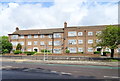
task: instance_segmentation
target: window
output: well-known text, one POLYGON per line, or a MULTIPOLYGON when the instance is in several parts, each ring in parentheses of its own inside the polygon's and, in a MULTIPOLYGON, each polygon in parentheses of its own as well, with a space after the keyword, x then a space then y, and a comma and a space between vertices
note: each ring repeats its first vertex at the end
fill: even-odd
POLYGON ((110 48, 106 48, 105 51, 111 52, 110 48))
POLYGON ((12 35, 11 39, 18 39, 18 35, 12 35))
POLYGON ((83 44, 83 40, 78 40, 78 44, 83 44))
POLYGON ((78 32, 78 36, 82 36, 83 34, 83 32, 78 32))
POLYGON ((71 53, 76 53, 76 48, 68 48, 68 49, 70 52, 71 53))
POLYGON ((44 35, 40 35, 40 38, 44 38, 44 35))
POLYGON ((93 34, 93 32, 88 32, 88 36, 92 36, 93 34))
POLYGON ((96 35, 98 35, 102 33, 102 31, 96 31, 96 35))
POLYGON ((24 42, 20 42, 21 45, 24 45, 24 42))
POLYGON ((32 45, 32 42, 28 42, 28 45, 32 45))
POLYGON ((93 52, 93 48, 88 48, 88 52, 93 52))
POLYGON ((60 38, 61 37, 61 33, 54 33, 54 38, 60 38))
POLYGON ((68 40, 68 44, 76 44, 76 40, 72 39, 70 40, 68 40))
POLYGON ((76 34, 77 36, 76 31, 70 31, 69 33, 68 31, 68 36, 76 36, 76 34))
POLYGON ((33 51, 31 49, 27 49, 27 51, 33 51))
POLYGON ((28 38, 32 38, 32 36, 30 35, 28 35, 28 38))
POLYGON ((78 48, 78 52, 83 52, 83 48, 78 48))
POLYGON ((52 45, 52 41, 49 41, 49 45, 52 45))
POLYGON ((52 38, 52 35, 48 35, 49 38, 52 38))
POLYGON ((17 46, 18 42, 11 42, 13 46, 17 46))
POLYGON ((34 45, 37 45, 37 41, 34 41, 34 45))
POLYGON ((53 52, 56 53, 61 53, 61 49, 54 49, 53 52))
POLYGON ((20 38, 23 39, 24 37, 24 35, 20 35, 20 38))
POLYGON ((88 40, 88 44, 92 44, 93 42, 93 40, 88 40))
POLYGON ((38 35, 34 35, 34 38, 38 38, 38 35))
POLYGON ((117 52, 120 53, 120 48, 119 49, 118 47, 117 52))
POLYGON ((45 45, 43 40, 42 42, 41 40, 40 45, 45 45))
POLYGON ((97 43, 98 43, 102 40, 97 39, 96 42, 97 43))
POLYGON ((54 46, 57 46, 61 45, 61 41, 54 41, 54 46))

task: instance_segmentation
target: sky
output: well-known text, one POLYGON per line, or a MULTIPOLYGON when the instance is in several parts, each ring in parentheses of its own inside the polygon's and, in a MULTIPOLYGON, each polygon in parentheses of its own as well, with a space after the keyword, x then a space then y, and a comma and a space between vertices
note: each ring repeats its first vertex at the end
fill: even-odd
POLYGON ((10 34, 14 32, 16 27, 19 27, 20 30, 31 29, 40 29, 57 28, 63 28, 63 27, 65 20, 68 24, 68 26, 86 26, 99 25, 103 25, 118 24, 118 1, 120 0, 1 0, 0 3, 0 36, 6 35, 10 34))

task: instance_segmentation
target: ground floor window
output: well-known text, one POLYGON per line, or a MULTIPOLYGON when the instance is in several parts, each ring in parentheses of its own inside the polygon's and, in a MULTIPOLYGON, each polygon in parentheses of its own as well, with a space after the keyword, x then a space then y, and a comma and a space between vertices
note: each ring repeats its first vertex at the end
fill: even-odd
POLYGON ((88 52, 93 52, 93 48, 88 48, 88 52))
POLYGON ((83 52, 83 48, 78 48, 78 52, 83 52))
POLYGON ((27 51, 33 51, 31 49, 27 49, 27 51))
POLYGON ((70 53, 76 53, 76 51, 77 53, 76 48, 68 48, 69 51, 70 49, 70 53))
POLYGON ((61 49, 54 49, 53 52, 56 53, 61 53, 61 49))

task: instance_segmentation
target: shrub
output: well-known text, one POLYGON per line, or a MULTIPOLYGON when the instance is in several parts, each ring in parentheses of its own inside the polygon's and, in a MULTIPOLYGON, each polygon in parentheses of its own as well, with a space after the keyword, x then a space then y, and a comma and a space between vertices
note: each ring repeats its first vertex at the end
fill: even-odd
POLYGON ((3 52, 4 53, 9 53, 8 49, 4 49, 3 52))
POLYGON ((107 53, 105 54, 111 53, 109 51, 105 51, 102 53, 107 53))
POLYGON ((100 54, 102 52, 98 51, 95 51, 94 54, 100 54))
POLYGON ((15 54, 21 54, 23 52, 19 50, 15 50, 14 53, 15 54))
POLYGON ((78 54, 83 54, 83 52, 78 52, 78 54))
POLYGON ((23 53, 25 53, 25 54, 29 55, 33 55, 37 52, 31 52, 27 51, 23 53))
POLYGON ((42 52, 50 52, 50 50, 43 49, 43 50, 40 51, 42 52))
POLYGON ((67 48, 66 53, 70 53, 70 49, 69 51, 67 48))

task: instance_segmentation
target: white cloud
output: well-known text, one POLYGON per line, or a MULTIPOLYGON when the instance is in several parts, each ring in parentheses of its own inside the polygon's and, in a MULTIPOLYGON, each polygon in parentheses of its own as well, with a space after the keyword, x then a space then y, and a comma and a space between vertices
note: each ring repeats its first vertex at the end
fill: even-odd
POLYGON ((12 3, 0 4, 0 27, 2 27, 2 30, 0 30, 0 35, 6 35, 9 33, 13 33, 11 32, 15 31, 16 26, 20 27, 20 29, 25 29, 50 28, 59 27, 63 27, 64 20, 68 22, 68 26, 77 25, 91 25, 108 24, 116 24, 118 20, 118 6, 117 4, 113 4, 113 2, 108 3, 104 4, 101 4, 97 2, 88 2, 88 0, 55 0, 53 5, 49 7, 43 7, 40 3, 36 4, 26 4, 12 3))

